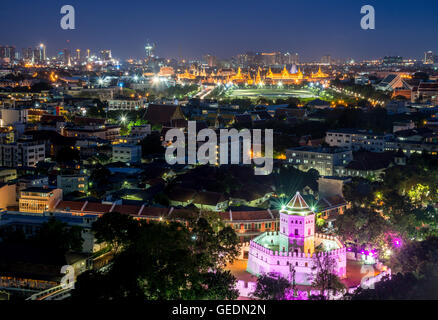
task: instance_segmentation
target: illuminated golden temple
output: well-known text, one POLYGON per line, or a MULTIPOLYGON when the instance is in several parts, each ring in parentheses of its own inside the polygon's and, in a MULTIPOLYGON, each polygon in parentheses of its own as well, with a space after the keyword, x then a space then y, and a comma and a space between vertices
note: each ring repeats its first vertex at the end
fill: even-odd
POLYGON ((237 70, 237 72, 232 69, 219 69, 216 73, 213 71, 208 75, 204 68, 200 70, 196 68, 192 67, 190 72, 186 69, 184 73, 177 74, 177 79, 180 81, 198 81, 205 84, 206 83, 216 84, 220 83, 224 84, 227 83, 253 85, 274 84, 298 84, 305 80, 315 81, 326 80, 331 76, 321 71, 321 67, 319 67, 318 71, 307 76, 306 77, 300 68, 294 73, 287 70, 285 65, 281 72, 275 73, 269 68, 267 72, 263 75, 261 67, 259 67, 256 74, 251 75, 250 69, 244 73, 240 67, 237 70))
POLYGON ((266 79, 270 79, 272 82, 276 83, 281 81, 281 82, 286 84, 289 83, 296 83, 302 81, 304 78, 304 76, 300 69, 298 69, 297 73, 291 73, 286 69, 286 65, 280 73, 273 73, 270 67, 266 75, 266 79))

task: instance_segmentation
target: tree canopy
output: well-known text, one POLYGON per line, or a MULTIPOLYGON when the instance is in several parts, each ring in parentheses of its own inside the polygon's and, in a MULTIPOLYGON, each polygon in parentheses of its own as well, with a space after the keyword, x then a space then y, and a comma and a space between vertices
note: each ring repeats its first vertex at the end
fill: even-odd
POLYGON ((190 222, 189 227, 177 222, 156 222, 136 221, 117 213, 105 214, 93 227, 99 240, 111 243, 115 243, 122 248, 106 271, 91 271, 79 276, 73 299, 83 299, 102 300, 113 299, 117 300, 126 299, 151 300, 160 299, 236 299, 239 292, 234 288, 235 279, 230 272, 222 268, 236 257, 238 252, 237 248, 238 240, 233 230, 227 226, 216 233, 204 218, 190 222))

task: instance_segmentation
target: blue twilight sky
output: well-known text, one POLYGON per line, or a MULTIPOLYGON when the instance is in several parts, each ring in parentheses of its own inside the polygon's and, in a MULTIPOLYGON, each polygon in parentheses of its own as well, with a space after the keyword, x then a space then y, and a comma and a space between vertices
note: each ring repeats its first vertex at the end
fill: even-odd
POLYGON ((318 59, 323 55, 330 54, 334 57, 362 59, 367 58, 377 58, 387 55, 421 58, 426 50, 438 51, 438 1, 432 0, 281 0, 180 0, 23 0, 7 1, 3 0, 0 6, 0 45, 14 45, 20 50, 24 47, 45 43, 49 54, 54 54, 63 48, 100 50, 111 49, 115 57, 126 58, 144 56, 144 45, 148 39, 156 43, 158 55, 171 58, 178 57, 186 58, 199 57, 207 52, 224 58, 249 51, 285 51, 298 52, 303 60, 318 59), (366 4, 373 5, 376 11, 376 30, 363 31, 360 27, 360 7, 366 4), (76 12, 76 30, 62 30, 60 26, 60 8, 66 4, 74 5, 76 12))

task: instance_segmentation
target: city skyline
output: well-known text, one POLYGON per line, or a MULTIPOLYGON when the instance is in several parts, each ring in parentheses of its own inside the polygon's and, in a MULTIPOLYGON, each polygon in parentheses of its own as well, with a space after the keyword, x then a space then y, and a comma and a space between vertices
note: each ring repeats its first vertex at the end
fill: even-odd
POLYGON ((334 58, 363 60, 392 55, 421 59, 426 51, 438 51, 438 46, 429 42, 437 28, 433 20, 433 8, 438 8, 438 4, 420 1, 413 7, 406 1, 387 1, 383 4, 376 1, 349 1, 337 0, 329 3, 322 1, 310 4, 299 1, 292 3, 280 1, 268 5, 258 0, 254 2, 242 1, 238 3, 224 2, 220 6, 193 1, 189 4, 170 1, 152 4, 136 1, 121 9, 114 1, 86 3, 71 2, 76 11, 76 30, 62 30, 59 26, 61 4, 57 2, 33 3, 26 1, 26 6, 10 3, 4 4, 5 8, 0 15, 0 27, 10 31, 2 37, 1 45, 14 45, 18 50, 43 43, 47 46, 47 55, 52 56, 64 48, 90 50, 94 53, 104 49, 112 50, 113 56, 123 59, 145 57, 144 45, 149 41, 156 43, 156 54, 160 57, 194 59, 209 53, 223 59, 250 51, 259 52, 298 52, 303 61, 318 60, 327 53, 334 58), (361 17, 360 8, 366 4, 374 5, 376 12, 376 30, 362 30, 359 25, 361 17), (424 11, 423 3, 428 5, 431 10, 424 11))

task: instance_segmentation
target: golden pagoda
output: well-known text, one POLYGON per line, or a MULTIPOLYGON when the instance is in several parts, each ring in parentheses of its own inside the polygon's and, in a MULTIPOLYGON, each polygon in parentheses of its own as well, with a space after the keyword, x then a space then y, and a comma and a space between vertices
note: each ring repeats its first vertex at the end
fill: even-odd
POLYGON ((188 72, 187 68, 183 74, 178 74, 178 79, 181 80, 192 80, 196 79, 196 75, 188 72))
POLYGON ((258 85, 262 83, 263 82, 261 76, 260 72, 260 68, 259 67, 255 81, 255 84, 258 85))
POLYGON ((239 66, 237 73, 234 75, 230 77, 229 81, 233 82, 234 83, 243 83, 247 82, 248 79, 250 79, 249 75, 243 74, 240 67, 239 66))
POLYGON ((313 78, 328 78, 329 76, 328 74, 324 73, 321 71, 321 67, 319 67, 319 69, 317 73, 312 73, 311 76, 313 78))
POLYGON ((231 81, 240 81, 245 80, 245 76, 242 74, 241 69, 239 66, 238 70, 237 74, 236 74, 231 77, 231 81))
POLYGON ((251 76, 248 70, 247 77, 247 84, 249 85, 253 85, 254 83, 254 81, 251 76))
POLYGON ((273 73, 270 67, 266 75, 266 79, 269 79, 274 82, 278 82, 280 81, 284 83, 293 82, 304 79, 304 76, 300 69, 299 69, 297 73, 291 73, 286 69, 286 65, 280 73, 273 73))

